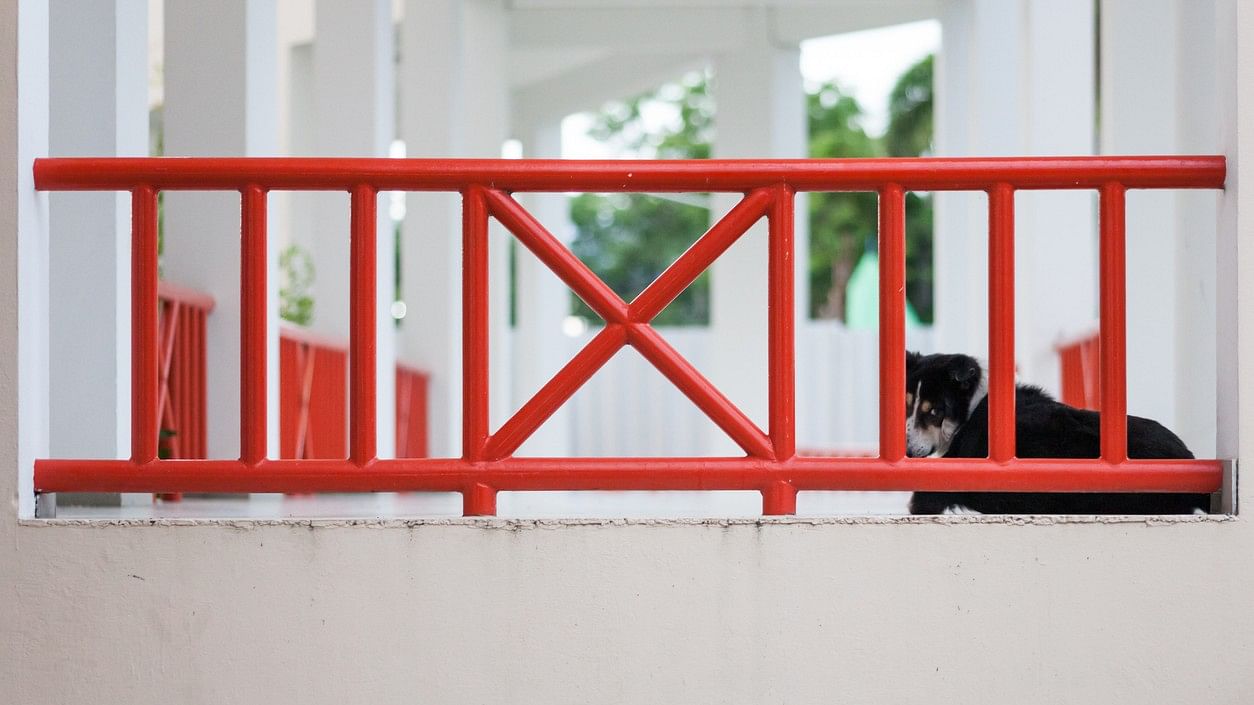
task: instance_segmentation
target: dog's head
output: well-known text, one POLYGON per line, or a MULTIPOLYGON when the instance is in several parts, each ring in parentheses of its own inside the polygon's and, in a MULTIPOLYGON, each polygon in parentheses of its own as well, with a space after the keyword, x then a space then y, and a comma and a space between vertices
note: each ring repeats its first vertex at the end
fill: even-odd
POLYGON ((907 352, 906 412, 907 452, 910 457, 941 457, 947 452, 954 436, 986 393, 987 385, 984 369, 976 358, 959 354, 941 354, 923 355, 907 352))

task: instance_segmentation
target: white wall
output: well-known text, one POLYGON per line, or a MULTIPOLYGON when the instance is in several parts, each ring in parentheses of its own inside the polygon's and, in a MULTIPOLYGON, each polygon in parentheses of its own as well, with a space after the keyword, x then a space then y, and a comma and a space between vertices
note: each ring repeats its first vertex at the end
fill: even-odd
POLYGON ((1249 601, 1252 536, 1248 522, 1161 524, 860 523, 550 524, 479 522, 374 525, 27 526, 3 528, 4 563, 30 556, 7 584, 0 615, 8 658, 0 662, 9 702, 299 703, 832 703, 1240 703, 1254 687, 1254 662, 1248 642, 1254 623, 1249 601))

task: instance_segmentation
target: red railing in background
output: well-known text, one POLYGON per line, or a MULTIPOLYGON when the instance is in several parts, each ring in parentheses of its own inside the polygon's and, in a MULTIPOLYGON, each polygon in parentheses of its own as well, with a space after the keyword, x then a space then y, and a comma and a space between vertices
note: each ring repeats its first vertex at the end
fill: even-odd
POLYGON ((1061 386, 1061 401, 1074 407, 1100 411, 1101 405, 1100 346, 1100 334, 1094 333, 1062 343, 1056 347, 1060 360, 1061 386))
POLYGON ((396 367, 395 393, 396 407, 396 421, 395 454, 397 458, 424 458, 428 456, 428 401, 429 375, 415 368, 398 363, 396 367))
POLYGON ((301 329, 282 327, 280 333, 280 457, 296 459, 318 458, 329 459, 343 459, 347 457, 348 411, 348 349, 344 343, 317 335, 301 329))
POLYGON ((764 514, 793 514, 798 490, 871 490, 1212 492, 1219 488, 1223 470, 1218 460, 1128 460, 1126 442, 1125 293, 1125 193, 1128 188, 1223 188, 1226 166, 1223 157, 1082 157, 1078 158, 624 161, 163 158, 40 159, 35 164, 35 187, 45 190, 130 190, 133 201, 133 448, 131 460, 38 459, 35 470, 36 491, 179 491, 262 492, 419 490, 462 492, 466 515, 494 514, 498 490, 755 490, 762 493, 764 514), (1018 459, 1014 457, 1014 195, 1019 189, 1094 190, 1100 194, 1101 458, 1088 460, 1018 459), (459 192, 463 197, 462 458, 380 460, 375 454, 376 196, 380 190, 459 192), (174 189, 237 191, 242 197, 241 459, 172 461, 157 459, 156 193, 174 189), (794 436, 794 290, 793 197, 797 191, 875 191, 880 198, 880 450, 878 458, 797 457, 794 436), (990 458, 984 459, 909 459, 905 457, 904 196, 907 191, 980 190, 989 195, 990 458), (350 434, 347 460, 266 459, 266 193, 271 190, 348 191, 351 204, 350 434), (633 346, 744 449, 744 458, 514 458, 513 451, 625 344, 633 346), (520 192, 728 192, 745 194, 740 202, 637 298, 625 303, 513 199, 520 192), (488 217, 495 217, 607 322, 603 330, 495 433, 488 424, 488 217), (649 322, 755 222, 768 219, 768 429, 763 431, 669 345, 649 322))
MULTIPOLYGON (((349 347, 345 342, 297 328, 284 326, 280 330, 280 457, 288 459, 343 459, 348 457, 349 347)), ((396 458, 421 458, 427 456, 427 374, 413 367, 398 363, 396 367, 396 458)))
MULTIPOLYGON (((280 458, 347 458, 348 417, 348 347, 345 343, 297 328, 285 326, 280 329, 280 458)), ((164 459, 202 459, 206 457, 206 318, 215 305, 212 296, 161 280, 158 286, 160 301, 159 339, 160 343, 160 457, 164 459)), ((410 366, 397 364, 396 377, 397 457, 419 458, 427 455, 427 374, 410 366)), ((167 493, 166 499, 177 499, 175 493, 167 493)))
MULTIPOLYGON (((158 338, 160 345, 159 456, 171 459, 202 459, 206 457, 206 319, 215 306, 214 298, 202 293, 162 281, 157 285, 160 302, 160 315, 158 338)), ((181 500, 181 492, 157 493, 157 497, 169 501, 181 500)))
POLYGON ((173 459, 201 459, 206 457, 206 365, 205 361, 206 339, 206 319, 215 306, 214 298, 202 293, 163 281, 158 286, 160 317, 158 328, 158 338, 160 346, 160 373, 158 403, 159 435, 161 443, 161 457, 173 459))

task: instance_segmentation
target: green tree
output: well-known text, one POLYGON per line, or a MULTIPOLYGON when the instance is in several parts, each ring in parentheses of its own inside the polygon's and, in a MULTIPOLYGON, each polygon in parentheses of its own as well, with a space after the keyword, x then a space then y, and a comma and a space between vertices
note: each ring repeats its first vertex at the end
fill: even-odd
MULTIPOLYGON (((889 106, 889 124, 883 141, 890 156, 909 157, 929 155, 933 150, 933 107, 934 103, 933 76, 934 57, 929 55, 910 68, 899 78, 890 95, 889 106)), ((909 192, 905 204, 906 226, 906 244, 907 296, 915 308, 922 322, 929 323, 933 321, 933 201, 931 195, 909 192)))
MULTIPOLYGON (((876 234, 878 205, 875 194, 862 192, 817 192, 809 195, 810 251, 808 267, 810 289, 809 311, 813 317, 844 319, 846 287, 855 265, 876 234)), ((806 98, 810 140, 809 151, 812 158, 874 157, 880 154, 878 142, 867 134, 861 124, 863 112, 856 99, 847 95, 834 83, 826 83, 806 98)))
MULTIPOLYGON (((577 233, 571 249, 617 292, 628 299, 639 293, 688 247, 710 224, 710 209, 699 202, 639 194, 584 194, 572 200, 571 215, 577 233)), ((905 71, 890 95, 889 125, 882 139, 869 135, 863 126, 863 107, 833 83, 824 84, 807 98, 811 158, 852 158, 886 156, 920 156, 932 151, 932 60, 930 56, 905 71)), ((606 105, 595 117, 590 136, 643 156, 657 158, 709 158, 715 130, 715 108, 708 90, 709 74, 695 73, 650 93, 606 105), (670 106, 678 118, 660 129, 643 115, 660 104, 670 106)), ((868 248, 875 246, 879 207, 874 193, 815 193, 810 195, 809 310, 814 317, 844 319, 846 285, 857 261, 868 248)), ((932 207, 929 195, 910 193, 906 196, 907 242, 907 295, 922 321, 932 321, 932 207)), ((702 324, 709 321, 708 273, 701 276, 656 321, 666 324, 702 324)), ((583 302, 575 298, 574 313, 594 322, 599 319, 583 302)))
MULTIPOLYGON (((583 194, 571 200, 571 217, 577 231, 571 250, 626 301, 637 295, 685 251, 709 226, 710 212, 703 195, 692 200, 641 194, 583 194)), ((714 105, 708 91, 708 75, 694 72, 675 83, 666 84, 654 92, 607 104, 598 114, 588 134, 632 152, 658 158, 708 158, 713 137, 714 105), (659 130, 643 117, 644 111, 659 104, 674 106, 677 119, 659 130)), ((701 276, 654 320, 664 325, 699 325, 709 321, 709 272, 701 276)), ((600 319, 581 299, 574 298, 574 314, 593 322, 600 319)))

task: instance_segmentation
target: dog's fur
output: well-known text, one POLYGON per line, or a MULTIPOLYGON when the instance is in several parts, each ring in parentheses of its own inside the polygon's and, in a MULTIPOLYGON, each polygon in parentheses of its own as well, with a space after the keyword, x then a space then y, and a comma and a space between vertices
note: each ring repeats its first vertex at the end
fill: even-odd
MULTIPOLYGON (((986 372, 976 359, 963 355, 923 355, 907 353, 907 447, 910 457, 982 458, 988 456, 988 409, 986 372)), ((948 509, 964 508, 983 513, 1015 514, 1187 514, 1210 507, 1209 495, 1153 493, 1005 493, 983 492, 915 492, 910 501, 911 514, 939 514, 948 509)), ((1056 401, 1038 387, 1017 385, 1015 398, 1016 416, 1016 456, 1022 458, 1096 458, 1100 456, 1100 414, 1071 407, 1056 401)), ((1128 416, 1128 457, 1192 459, 1192 453, 1174 433, 1151 419, 1128 416)))

